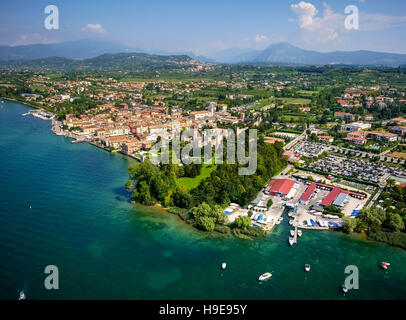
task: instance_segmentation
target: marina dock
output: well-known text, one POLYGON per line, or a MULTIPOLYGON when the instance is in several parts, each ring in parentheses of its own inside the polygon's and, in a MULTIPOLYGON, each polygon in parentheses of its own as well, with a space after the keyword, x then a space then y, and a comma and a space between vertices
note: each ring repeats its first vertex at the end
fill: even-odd
POLYGON ((295 226, 294 239, 294 244, 298 243, 297 242, 297 239, 298 229, 297 225, 295 226))

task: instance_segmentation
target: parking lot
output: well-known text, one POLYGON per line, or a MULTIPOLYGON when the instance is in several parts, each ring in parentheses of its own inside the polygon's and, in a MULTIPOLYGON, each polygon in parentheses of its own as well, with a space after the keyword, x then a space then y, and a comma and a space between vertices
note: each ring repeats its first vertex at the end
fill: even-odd
POLYGON ((381 183, 387 180, 392 175, 401 176, 406 176, 406 170, 383 164, 357 159, 350 159, 334 155, 330 155, 307 166, 309 169, 313 169, 324 172, 358 179, 364 181, 377 183, 381 183))
POLYGON ((306 157, 314 157, 319 155, 325 151, 328 151, 328 146, 324 145, 325 144, 309 142, 306 141, 296 148, 295 153, 306 157))

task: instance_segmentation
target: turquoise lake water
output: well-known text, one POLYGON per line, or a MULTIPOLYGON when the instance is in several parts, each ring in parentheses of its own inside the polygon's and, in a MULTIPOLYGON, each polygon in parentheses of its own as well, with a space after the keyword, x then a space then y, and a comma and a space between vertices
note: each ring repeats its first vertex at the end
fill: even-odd
POLYGON ((144 208, 130 204, 123 185, 127 179, 127 167, 132 161, 123 156, 112 154, 87 144, 71 144, 68 138, 54 135, 50 130, 50 123, 30 116, 20 116, 30 108, 16 103, 0 103, 0 299, 17 299, 19 290, 26 284, 28 299, 406 299, 406 250, 392 247, 335 232, 304 231, 296 246, 288 246, 289 228, 286 220, 264 239, 244 240, 198 232, 185 224, 176 217, 156 209, 144 208), (344 295, 338 290, 345 278, 344 269, 348 265, 357 265, 360 271, 359 288, 344 295), (44 267, 55 264, 59 269, 59 290, 47 291, 44 286, 44 267), (269 281, 258 283, 257 277, 268 270, 274 275, 269 281), (378 265, 382 261, 391 262, 390 271, 383 271, 378 265), (305 273, 302 266, 306 263, 312 264, 311 272, 305 273), (220 270, 221 262, 227 262, 227 270, 220 270))

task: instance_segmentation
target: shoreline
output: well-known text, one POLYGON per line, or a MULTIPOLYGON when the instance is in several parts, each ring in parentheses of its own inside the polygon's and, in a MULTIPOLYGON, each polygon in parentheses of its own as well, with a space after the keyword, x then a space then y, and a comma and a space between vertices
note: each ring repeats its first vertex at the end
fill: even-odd
MULTIPOLYGON (((64 130, 59 126, 54 113, 46 110, 38 106, 26 102, 11 98, 4 97, 0 97, 0 99, 7 101, 18 103, 33 109, 40 110, 50 113, 55 117, 52 119, 41 119, 44 120, 52 120, 51 130, 55 135, 64 136, 68 138, 75 139, 70 143, 76 143, 85 142, 98 148, 111 153, 118 153, 132 159, 139 161, 140 160, 130 155, 127 155, 120 152, 113 152, 105 148, 93 141, 85 139, 79 139, 79 137, 73 133, 69 131, 64 130), (55 126, 59 127, 61 131, 55 131, 55 126)), ((170 212, 168 207, 166 208, 159 204, 155 204, 148 207, 163 210, 167 213, 177 216, 185 225, 190 225, 177 214, 170 212)), ((391 247, 397 247, 402 249, 403 248, 398 246, 387 242, 373 239, 369 239, 368 236, 362 235, 362 239, 371 242, 383 243, 391 247)), ((337 230, 333 230, 316 227, 301 227, 301 229, 304 229, 316 231, 339 231, 337 230)), ((241 238, 234 235, 233 232, 229 233, 225 233, 214 231, 209 234, 213 234, 229 236, 231 235, 236 238, 241 238)), ((275 226, 274 224, 269 230, 265 230, 265 237, 273 233, 275 226)), ((135 205, 142 205, 130 200, 130 204, 135 205)), ((200 231, 197 227, 191 226, 195 231, 200 231)), ((259 237, 247 236, 247 238, 252 239, 259 237)), ((346 233, 341 230, 340 232, 347 235, 346 233)), ((355 234, 355 238, 357 237, 355 234)))
POLYGON ((20 103, 29 107, 39 110, 41 110, 52 113, 55 116, 52 112, 48 111, 43 108, 33 104, 31 104, 25 101, 21 101, 16 99, 6 97, 2 97, 2 95, 0 98, 4 100, 13 102, 20 103))
POLYGON ((51 119, 47 119, 40 117, 36 117, 46 121, 52 121, 51 127, 50 129, 55 135, 60 136, 64 136, 68 138, 73 139, 70 143, 80 143, 84 142, 110 153, 119 153, 124 156, 141 162, 141 160, 134 156, 125 154, 118 151, 112 151, 103 147, 93 140, 89 140, 85 138, 83 139, 79 136, 72 132, 67 130, 63 130, 59 124, 57 119, 55 113, 54 113, 36 105, 32 104, 28 102, 22 101, 16 99, 5 97, 0 97, 0 99, 21 104, 28 107, 39 111, 43 111, 52 114, 53 118, 51 119))

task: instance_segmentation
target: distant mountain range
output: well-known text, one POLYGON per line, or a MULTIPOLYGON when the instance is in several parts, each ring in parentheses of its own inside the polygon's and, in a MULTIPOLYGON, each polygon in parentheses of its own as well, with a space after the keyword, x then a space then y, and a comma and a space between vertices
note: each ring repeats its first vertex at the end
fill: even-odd
POLYGON ((63 71, 84 71, 88 70, 95 71, 139 71, 143 72, 166 71, 181 71, 194 70, 199 65, 204 65, 204 63, 193 59, 186 55, 154 55, 143 53, 117 53, 111 54, 110 53, 100 55, 96 57, 88 59, 74 59, 58 57, 53 57, 29 60, 22 60, 0 61, 0 67, 20 69, 42 70, 63 71))
POLYGON ((27 60, 40 59, 52 57, 57 57, 73 59, 86 59, 95 57, 107 53, 116 53, 132 51, 140 51, 138 50, 131 50, 127 47, 118 43, 96 40, 92 40, 82 40, 76 41, 45 44, 37 44, 18 46, 0 46, 0 61, 15 60, 27 60))
POLYGON ((90 39, 69 42, 65 42, 49 44, 39 44, 19 46, 0 46, 0 64, 12 60, 16 61, 42 59, 53 57, 79 60, 95 58, 101 55, 122 53, 139 52, 152 55, 169 56, 174 56, 178 55, 191 57, 193 59, 205 62, 216 62, 221 63, 275 65, 279 64, 290 65, 328 65, 332 64, 341 65, 370 65, 397 66, 406 65, 406 54, 399 54, 368 51, 337 51, 326 53, 316 51, 306 50, 296 47, 288 43, 283 43, 273 44, 263 50, 235 49, 230 49, 214 53, 207 57, 203 56, 197 56, 190 52, 170 52, 159 50, 150 50, 134 47, 127 46, 114 42, 90 39))
POLYGON ((115 42, 91 39, 45 44, 37 44, 18 46, 0 46, 0 61, 23 60, 27 60, 42 59, 52 57, 58 57, 72 59, 90 59, 105 54, 125 53, 134 52, 168 56, 169 55, 187 55, 192 58, 204 61, 211 60, 205 57, 195 55, 191 52, 172 52, 161 50, 151 50, 132 46, 128 46, 115 42))
POLYGON ((328 65, 332 64, 341 65, 376 65, 395 66, 404 65, 406 62, 406 54, 399 54, 368 51, 337 51, 326 53, 316 51, 306 50, 296 47, 288 43, 273 44, 261 51, 253 50, 230 49, 225 51, 214 54, 212 57, 216 62, 231 63, 273 64, 313 65, 328 65))

